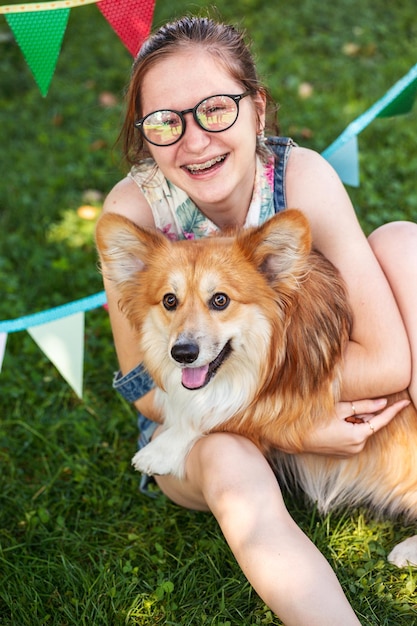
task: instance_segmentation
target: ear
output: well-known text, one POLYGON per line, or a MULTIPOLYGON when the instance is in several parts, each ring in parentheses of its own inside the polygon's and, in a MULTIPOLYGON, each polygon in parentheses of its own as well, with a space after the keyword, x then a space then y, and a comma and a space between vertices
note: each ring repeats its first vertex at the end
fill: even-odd
POLYGON ((256 94, 253 98, 257 119, 257 133, 260 134, 264 131, 266 123, 266 114, 267 98, 265 90, 260 88, 256 93, 256 94))
POLYGON ((120 215, 108 213, 99 218, 96 228, 96 245, 100 258, 102 272, 105 278, 119 285, 132 279, 136 274, 144 269, 150 254, 157 248, 168 244, 166 239, 158 230, 140 228, 128 219, 120 215))
POLYGON ((308 258, 311 251, 312 239, 308 220, 300 211, 293 209, 288 209, 276 215, 259 227, 243 235, 246 251, 251 250, 252 260, 258 268, 267 278, 269 282, 298 280, 308 271, 308 258))

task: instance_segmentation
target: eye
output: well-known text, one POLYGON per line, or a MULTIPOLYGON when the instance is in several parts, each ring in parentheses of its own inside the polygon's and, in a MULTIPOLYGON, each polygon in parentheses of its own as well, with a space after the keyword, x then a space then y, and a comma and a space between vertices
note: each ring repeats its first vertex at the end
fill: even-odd
POLYGON ((205 110, 205 112, 207 115, 211 115, 215 114, 219 112, 225 111, 226 109, 224 106, 222 107, 218 105, 213 105, 205 110))
POLYGON ((168 293, 163 296, 162 302, 164 307, 169 311, 175 310, 176 309, 178 305, 178 301, 176 296, 172 293, 168 293))
POLYGON ((209 304, 210 308, 212 308, 218 310, 224 310, 228 306, 230 302, 230 298, 224 293, 215 293, 210 300, 209 304))

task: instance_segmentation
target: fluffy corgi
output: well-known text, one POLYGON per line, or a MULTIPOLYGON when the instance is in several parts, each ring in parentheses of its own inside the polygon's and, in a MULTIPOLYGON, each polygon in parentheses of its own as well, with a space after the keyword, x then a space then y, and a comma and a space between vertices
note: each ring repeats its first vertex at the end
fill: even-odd
MULTIPOLYGON (((209 432, 226 431, 240 434, 250 439, 260 448, 287 483, 301 488, 323 513, 337 508, 364 505, 377 514, 417 519, 417 411, 411 404, 386 427, 372 435, 361 453, 345 459, 302 453, 304 435, 330 418, 340 394, 341 366, 352 323, 352 317, 342 279, 334 266, 312 248, 310 229, 306 218, 297 210, 286 210, 259 227, 197 240, 172 242, 156 230, 140 229, 124 217, 112 214, 102 215, 97 226, 96 239, 104 276, 115 284, 120 295, 120 306, 136 331, 147 369, 157 385, 156 400, 165 416, 162 433, 133 457, 133 466, 144 473, 183 476, 186 456, 195 442, 209 432), (281 449, 292 449, 300 454, 284 454, 281 449)), ((411 548, 403 559, 417 562, 417 546, 411 548)))

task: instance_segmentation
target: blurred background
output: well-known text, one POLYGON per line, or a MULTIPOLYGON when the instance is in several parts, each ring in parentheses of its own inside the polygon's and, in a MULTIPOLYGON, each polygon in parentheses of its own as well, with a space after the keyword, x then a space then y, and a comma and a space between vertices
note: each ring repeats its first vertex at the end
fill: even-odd
MULTIPOLYGON (((208 516, 184 512, 160 499, 151 504, 137 493, 137 477, 129 467, 136 444, 135 414, 111 389, 112 373, 117 367, 106 310, 99 308, 86 315, 83 400, 79 400, 25 331, 9 334, 0 381, 0 569, 4 572, 0 590, 0 624, 19 626, 82 624, 108 625, 129 624, 280 624, 252 593, 230 556, 214 521, 208 516)), ((47 97, 43 98, 4 18, 0 18, 0 320, 17 318, 99 292, 102 288, 93 241, 94 224, 106 194, 125 171, 116 142, 122 119, 124 91, 133 59, 96 7, 90 5, 72 9, 58 62, 47 97)), ((246 29, 253 46, 260 73, 278 104, 281 133, 321 153, 347 126, 374 103, 417 62, 417 24, 415 0, 387 4, 386 0, 302 0, 293 3, 258 0, 220 0, 211 9, 202 1, 156 2, 153 27, 185 13, 207 13, 246 29)), ((385 549, 409 530, 394 524, 366 520, 361 514, 320 519, 296 501, 290 501, 291 512, 331 561, 365 624, 417 625, 414 572, 397 573, 385 563, 385 549)), ((417 122, 415 109, 410 114, 375 121, 359 135, 361 186, 348 189, 365 232, 394 219, 417 219, 417 122)))

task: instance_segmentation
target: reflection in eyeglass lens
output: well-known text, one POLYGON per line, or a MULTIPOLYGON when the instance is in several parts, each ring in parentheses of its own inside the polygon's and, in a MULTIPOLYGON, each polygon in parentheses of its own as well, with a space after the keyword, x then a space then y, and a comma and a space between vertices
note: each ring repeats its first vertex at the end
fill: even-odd
POLYGON ((143 124, 143 129, 147 137, 152 141, 163 144, 171 141, 182 133, 182 121, 178 114, 173 111, 167 110, 156 112, 147 117, 143 124))
POLYGON ((142 131, 147 139, 157 145, 168 145, 174 142, 180 138, 184 131, 184 121, 182 115, 193 112, 196 120, 203 129, 213 132, 225 130, 235 122, 238 112, 238 106, 234 99, 226 95, 220 95, 211 97, 198 104, 194 109, 185 111, 180 114, 170 109, 157 111, 148 115, 144 120, 142 126, 142 131))
POLYGON ((226 96, 219 96, 212 98, 210 98, 201 103, 196 112, 197 117, 202 126, 209 130, 221 130, 226 128, 234 122, 236 117, 237 107, 233 99, 226 96))

